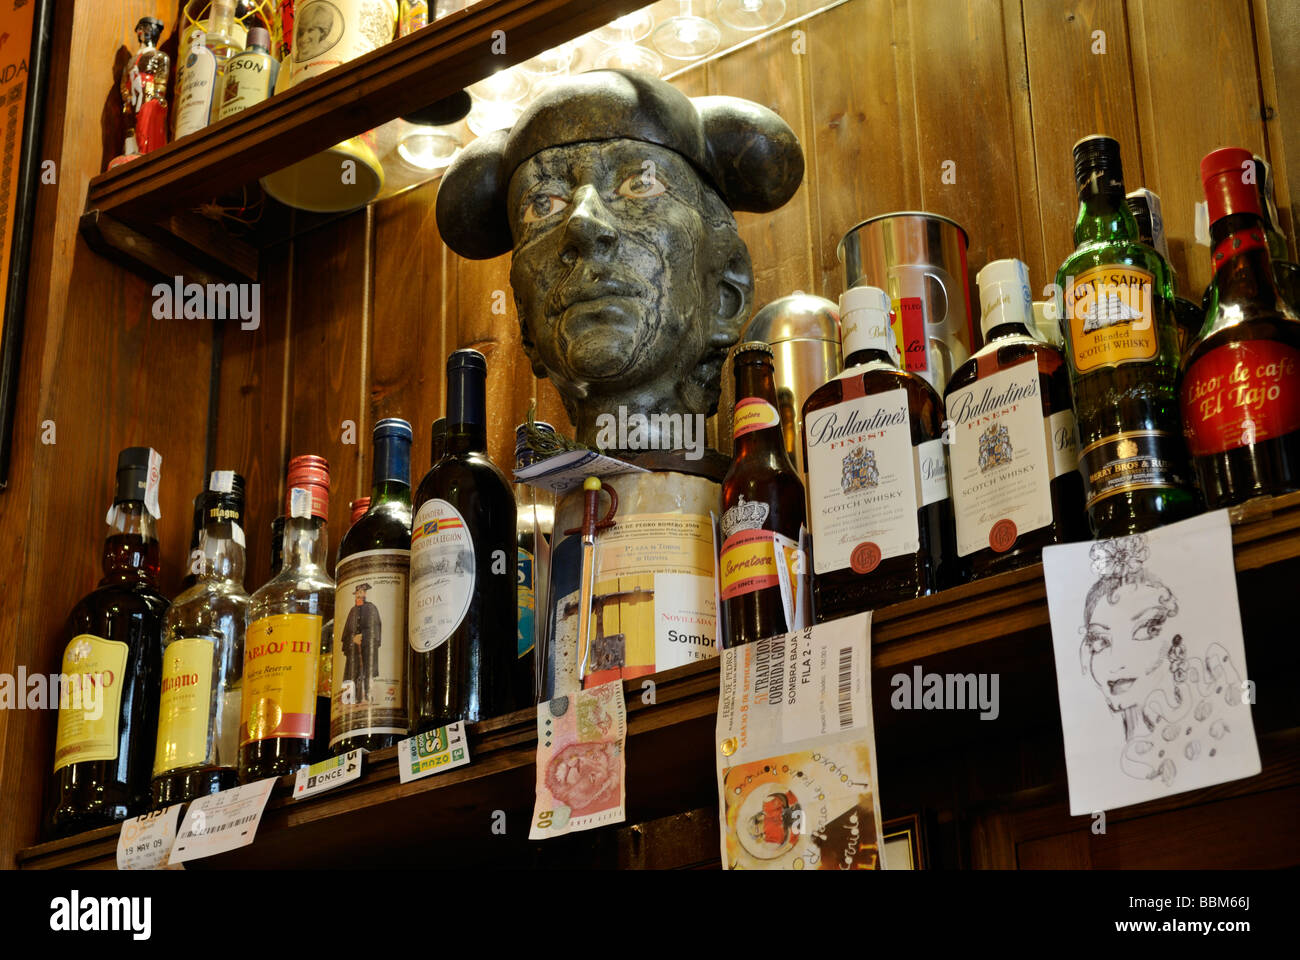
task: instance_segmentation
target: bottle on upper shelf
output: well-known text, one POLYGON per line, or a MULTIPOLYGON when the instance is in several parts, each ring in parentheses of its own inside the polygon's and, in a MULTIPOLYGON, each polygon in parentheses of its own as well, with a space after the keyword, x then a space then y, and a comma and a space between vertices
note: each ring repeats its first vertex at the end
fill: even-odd
MULTIPOLYGON (((546 551, 553 531, 555 506, 553 494, 524 483, 514 483, 513 488, 517 510, 516 538, 517 558, 518 642, 514 686, 520 698, 530 697, 536 703, 538 687, 538 649, 537 636, 539 620, 536 615, 537 585, 547 569, 539 563, 539 553, 546 551)), ((519 470, 536 463, 537 457, 529 443, 527 423, 516 427, 515 469, 519 470)), ((555 429, 548 423, 536 421, 532 424, 539 435, 555 435, 555 429)))
POLYGON ((157 729, 160 686, 162 622, 169 603, 159 591, 158 496, 161 457, 149 447, 131 447, 118 454, 115 496, 107 517, 109 532, 103 551, 103 579, 70 611, 60 672, 65 679, 59 702, 53 773, 47 793, 46 827, 53 837, 111 824, 142 813, 148 808, 150 776, 157 729))
POLYGON ((235 27, 235 0, 212 0, 205 30, 193 29, 189 35, 189 43, 183 60, 178 64, 174 138, 178 139, 206 127, 217 118, 221 103, 218 95, 223 83, 227 65, 232 55, 240 50, 235 27))
POLYGON ((1204 326, 1181 364, 1180 395, 1186 439, 1205 501, 1212 508, 1233 505, 1257 496, 1283 493, 1300 488, 1300 317, 1279 289, 1270 254, 1259 193, 1245 174, 1254 165, 1250 152, 1239 148, 1220 148, 1201 161, 1201 175, 1209 207, 1215 276, 1204 326))
POLYGON ((949 477, 962 579, 974 579, 1039 561, 1044 546, 1081 539, 1085 534, 1082 482, 1077 469, 1077 438, 1070 398, 1069 370, 1062 352, 1032 336, 1033 312, 1026 264, 1016 259, 1004 259, 988 263, 977 276, 981 307, 981 328, 985 343, 950 379, 943 399, 949 422, 949 477))
POLYGON ((270 34, 265 28, 255 27, 248 31, 246 47, 232 56, 226 66, 217 98, 217 106, 214 119, 224 119, 268 99, 274 91, 279 69, 279 62, 270 55, 271 39, 270 34))
POLYGON ((1178 342, 1180 354, 1195 337, 1201 326, 1203 311, 1190 301, 1177 293, 1177 273, 1173 270, 1166 238, 1159 195, 1145 188, 1141 188, 1126 194, 1126 203, 1137 224, 1139 240, 1159 253, 1169 268, 1175 296, 1172 305, 1174 318, 1177 326, 1178 342))
POLYGON ((781 416, 777 406, 772 348, 762 340, 740 343, 732 357, 736 397, 733 418, 734 457, 723 481, 719 521, 722 539, 718 566, 724 630, 722 634, 723 646, 729 648, 812 625, 812 606, 808 559, 805 488, 786 450, 781 416))
POLYGON ((327 635, 331 640, 335 585, 327 570, 327 525, 329 494, 329 465, 322 457, 298 455, 289 461, 282 569, 253 594, 248 604, 239 759, 241 782, 288 775, 323 751, 328 738, 328 687, 321 696, 327 635))
POLYGON ((330 730, 330 749, 337 755, 356 749, 376 750, 393 745, 408 729, 404 675, 407 623, 411 520, 410 459, 412 432, 409 422, 387 417, 376 423, 373 433, 372 491, 368 510, 342 538, 336 573, 336 596, 343 598, 335 618, 330 730))
POLYGON ((1080 140, 1073 149, 1080 206, 1074 230, 1076 249, 1062 264, 1056 278, 1067 357, 1070 363, 1072 397, 1080 440, 1080 461, 1091 531, 1099 539, 1134 534, 1193 515, 1200 509, 1184 450, 1177 400, 1178 334, 1172 310, 1172 273, 1159 253, 1139 240, 1136 222, 1125 200, 1119 145, 1113 138, 1095 135, 1080 140))
POLYGON ((151 806, 157 809, 232 787, 238 783, 238 737, 241 714, 243 651, 248 597, 243 584, 245 563, 244 512, 244 478, 233 471, 214 471, 204 497, 203 523, 197 553, 198 572, 195 584, 175 598, 164 619, 159 722, 151 788, 151 806))
POLYGON ((516 697, 511 685, 517 657, 517 597, 516 508, 509 481, 487 455, 486 361, 479 351, 466 349, 454 351, 447 360, 448 408, 445 452, 426 475, 414 495, 407 663, 408 706, 412 735, 459 721, 476 722, 526 705, 526 697, 516 697))
POLYGON ((846 369, 813 393, 805 404, 803 442, 809 474, 808 497, 813 538, 814 608, 819 622, 929 594, 953 582, 949 567, 955 556, 953 520, 943 439, 943 401, 924 378, 899 368, 896 340, 890 327, 891 297, 875 287, 852 287, 841 298, 841 326, 846 369))

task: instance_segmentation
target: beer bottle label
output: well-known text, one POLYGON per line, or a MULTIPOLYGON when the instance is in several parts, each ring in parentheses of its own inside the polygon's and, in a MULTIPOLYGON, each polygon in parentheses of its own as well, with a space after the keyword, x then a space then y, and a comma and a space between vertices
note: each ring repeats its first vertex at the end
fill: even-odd
POLYGON ((62 662, 63 680, 61 686, 56 741, 54 771, 75 763, 99 760, 116 760, 118 755, 120 709, 124 676, 129 650, 128 644, 84 634, 74 636, 66 647, 62 662))
POLYGON ((1156 294, 1153 274, 1137 267, 1121 264, 1100 266, 1088 270, 1074 278, 1073 285, 1065 291, 1065 313, 1070 332, 1069 347, 1076 370, 1081 374, 1104 366, 1134 361, 1149 361, 1159 353, 1159 340, 1156 322, 1156 294))
POLYGON ((476 578, 476 565, 473 539, 463 516, 450 502, 434 498, 420 506, 412 527, 409 617, 409 639, 412 649, 419 653, 430 652, 445 643, 464 621, 474 594, 476 578))
POLYGON ((746 434, 759 430, 780 425, 780 416, 775 407, 760 397, 750 397, 741 400, 736 404, 733 419, 733 437, 738 438, 746 434))
POLYGON ((189 637, 170 642, 164 652, 158 727, 153 774, 158 776, 171 770, 203 764, 210 757, 212 708, 212 682, 217 641, 214 637, 189 637))
POLYGON ((246 633, 240 746, 261 740, 277 738, 308 739, 313 738, 323 617, 317 614, 280 614, 262 618, 251 623, 246 633))

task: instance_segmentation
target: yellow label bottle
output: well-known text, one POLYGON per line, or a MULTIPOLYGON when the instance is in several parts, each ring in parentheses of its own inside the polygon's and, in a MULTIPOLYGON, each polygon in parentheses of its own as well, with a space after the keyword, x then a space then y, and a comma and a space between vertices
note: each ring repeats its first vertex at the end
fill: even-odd
POLYGON ((244 683, 240 740, 242 746, 256 741, 277 738, 312 739, 314 726, 323 616, 310 614, 284 614, 262 618, 249 625, 245 640, 244 683))
POLYGON ((54 772, 67 765, 88 761, 117 759, 122 686, 129 650, 127 643, 112 641, 87 634, 79 634, 68 643, 62 661, 63 685, 58 716, 54 772))
POLYGON ((164 650, 158 733, 153 771, 155 777, 172 770, 199 765, 209 761, 211 753, 212 682, 216 639, 212 637, 193 637, 173 641, 164 650))

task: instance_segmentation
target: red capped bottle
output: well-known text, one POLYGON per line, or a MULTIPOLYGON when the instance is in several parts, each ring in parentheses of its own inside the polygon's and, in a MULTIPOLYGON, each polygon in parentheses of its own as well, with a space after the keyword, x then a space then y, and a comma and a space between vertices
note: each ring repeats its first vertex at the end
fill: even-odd
POLYGON ((724 617, 723 646, 729 648, 812 625, 807 556, 800 540, 806 539, 805 489, 787 453, 776 397, 772 348, 759 340, 739 344, 733 356, 736 401, 733 418, 734 458, 723 480, 720 521, 722 540, 718 565, 724 617))
POLYGON ((1259 496, 1284 493, 1300 488, 1300 318, 1279 290, 1271 260, 1258 192, 1246 171, 1255 169, 1249 150, 1224 147, 1207 155, 1201 162, 1201 175, 1209 208, 1215 278, 1203 328, 1182 362, 1179 391, 1185 435, 1206 504, 1212 508, 1228 506, 1259 496))

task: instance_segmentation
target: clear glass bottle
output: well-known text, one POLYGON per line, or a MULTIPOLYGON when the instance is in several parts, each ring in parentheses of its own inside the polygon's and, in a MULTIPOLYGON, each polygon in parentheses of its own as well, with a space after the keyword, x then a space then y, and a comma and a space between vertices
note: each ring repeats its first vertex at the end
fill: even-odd
POLYGON ((268 99, 274 91, 280 64, 270 54, 271 38, 267 29, 255 27, 248 31, 247 46, 230 57, 221 77, 214 119, 224 119, 268 99))
MULTIPOLYGON (((291 774, 313 757, 316 742, 323 739, 328 723, 328 696, 321 697, 322 662, 328 655, 325 637, 332 637, 335 584, 327 571, 328 554, 327 523, 329 496, 329 466, 323 457, 299 456, 289 461, 287 511, 284 533, 284 565, 278 574, 254 593, 248 605, 239 765, 242 783, 291 774), (324 726, 317 720, 323 707, 325 714, 324 726)), ((328 743, 321 743, 316 750, 323 751, 328 743)))
POLYGON ((156 523, 159 516, 157 493, 161 458, 151 448, 135 447, 123 450, 118 458, 114 501, 107 518, 109 533, 103 548, 103 577, 95 590, 85 596, 69 614, 61 672, 69 680, 59 704, 53 775, 47 793, 46 827, 52 836, 62 836, 120 821, 147 811, 152 754, 156 737, 161 665, 160 634, 168 602, 156 587, 160 566, 156 523))
POLYGON ((248 596, 245 592, 244 479, 231 470, 212 473, 204 505, 204 522, 199 541, 199 570, 195 584, 176 598, 166 615, 163 628, 162 679, 158 733, 151 788, 151 804, 156 809, 233 787, 238 783, 238 737, 240 724, 244 643, 248 596))
POLYGON ((242 41, 235 35, 235 0, 212 0, 205 31, 192 30, 187 50, 178 65, 177 94, 174 137, 178 139, 202 129, 217 118, 220 108, 220 96, 227 65, 231 57, 241 49, 242 41))

